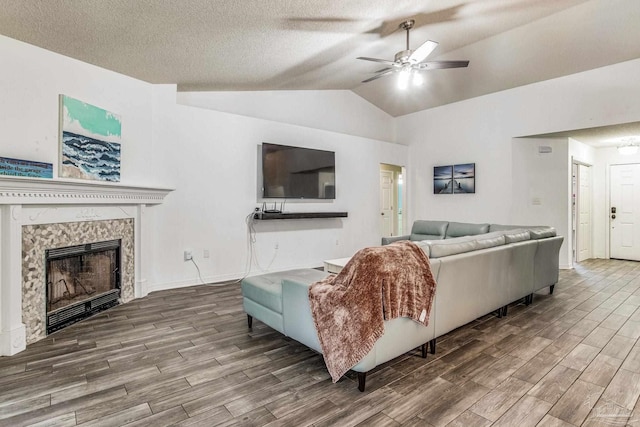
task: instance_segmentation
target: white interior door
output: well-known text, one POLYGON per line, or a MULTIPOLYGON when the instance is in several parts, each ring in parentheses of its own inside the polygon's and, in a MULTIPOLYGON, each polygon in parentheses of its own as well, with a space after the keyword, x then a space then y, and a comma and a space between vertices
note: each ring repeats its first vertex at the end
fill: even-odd
POLYGON ((394 195, 394 175, 393 171, 385 170, 380 170, 380 204, 381 220, 380 224, 382 237, 389 237, 394 235, 394 225, 395 221, 393 205, 394 195))
POLYGON ((610 258, 640 261, 640 164, 630 164, 626 165, 611 165, 610 210, 609 214, 610 226, 610 258))
POLYGON ((576 245, 577 249, 576 261, 580 261, 592 258, 591 249, 592 246, 591 231, 591 167, 584 165, 578 165, 578 193, 577 220, 578 224, 576 245))

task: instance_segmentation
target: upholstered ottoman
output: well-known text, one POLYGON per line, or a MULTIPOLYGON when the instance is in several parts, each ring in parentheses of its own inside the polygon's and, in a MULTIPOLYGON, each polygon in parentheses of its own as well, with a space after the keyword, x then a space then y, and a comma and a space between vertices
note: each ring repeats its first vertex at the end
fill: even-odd
POLYGON ((296 269, 284 271, 264 274, 245 278, 241 282, 241 286, 243 297, 243 307, 247 314, 249 328, 251 327, 253 317, 257 318, 272 328, 285 335, 283 313, 282 281, 287 280, 309 285, 310 284, 321 280, 328 276, 328 273, 313 269, 296 269))

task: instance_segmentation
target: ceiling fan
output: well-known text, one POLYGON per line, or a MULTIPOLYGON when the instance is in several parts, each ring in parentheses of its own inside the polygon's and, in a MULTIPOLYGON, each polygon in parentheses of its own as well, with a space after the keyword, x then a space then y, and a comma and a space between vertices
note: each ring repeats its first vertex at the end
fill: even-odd
POLYGON ((399 83, 401 87, 405 87, 408 83, 409 78, 413 73, 414 84, 420 84, 422 80, 421 72, 436 69, 455 68, 468 67, 469 61, 456 60, 444 61, 425 61, 428 57, 438 45, 438 43, 430 40, 427 41, 415 50, 411 50, 409 46, 409 33, 415 24, 415 20, 408 20, 400 23, 399 28, 406 31, 406 49, 397 53, 393 61, 367 57, 359 57, 356 59, 371 61, 385 64, 388 66, 375 72, 376 74, 372 77, 362 81, 363 84, 396 72, 401 72, 401 76, 399 83))

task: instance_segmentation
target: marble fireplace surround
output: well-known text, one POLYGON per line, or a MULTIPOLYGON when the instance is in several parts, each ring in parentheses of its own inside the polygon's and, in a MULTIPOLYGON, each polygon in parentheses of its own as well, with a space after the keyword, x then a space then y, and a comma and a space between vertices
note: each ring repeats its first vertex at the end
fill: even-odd
POLYGON ((167 189, 72 181, 0 177, 0 356, 14 355, 25 349, 27 342, 34 342, 43 337, 34 320, 34 315, 23 308, 23 295, 31 295, 25 287, 34 282, 34 277, 28 273, 42 269, 38 260, 29 259, 36 251, 28 244, 23 245, 23 238, 33 239, 36 233, 40 242, 52 242, 59 247, 66 246, 64 239, 69 240, 70 246, 81 241, 82 234, 90 240, 107 240, 112 236, 129 234, 132 257, 129 269, 132 273, 129 289, 123 292, 122 302, 148 294, 146 280, 148 267, 145 263, 145 249, 150 246, 151 223, 147 207, 160 204, 171 190, 167 189), (50 236, 43 239, 39 233, 44 233, 50 236), (60 238, 60 234, 67 234, 67 238, 60 238), (30 324, 27 329, 25 321, 30 324))

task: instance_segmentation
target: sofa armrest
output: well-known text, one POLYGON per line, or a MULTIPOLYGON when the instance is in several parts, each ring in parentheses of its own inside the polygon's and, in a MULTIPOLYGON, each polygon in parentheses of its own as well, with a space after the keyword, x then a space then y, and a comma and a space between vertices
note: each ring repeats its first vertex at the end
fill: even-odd
POLYGON ((382 237, 381 244, 383 245, 387 245, 394 242, 404 240, 410 240, 411 235, 405 235, 403 236, 402 236, 382 237))
POLYGON ((307 346, 320 353, 322 352, 318 337, 311 312, 308 294, 311 283, 303 283, 296 281, 283 278, 282 286, 284 334, 307 346))
POLYGON ((545 238, 537 240, 538 247, 535 255, 534 264, 534 292, 551 285, 555 285, 558 281, 559 275, 559 252, 564 239, 563 236, 554 236, 556 237, 545 238))

